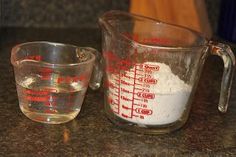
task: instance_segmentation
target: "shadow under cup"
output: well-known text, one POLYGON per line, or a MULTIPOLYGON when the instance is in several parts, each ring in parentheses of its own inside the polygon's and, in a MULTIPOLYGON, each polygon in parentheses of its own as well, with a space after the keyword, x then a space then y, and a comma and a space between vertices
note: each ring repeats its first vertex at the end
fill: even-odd
POLYGON ((93 54, 94 48, 78 47, 71 45, 47 42, 30 42, 17 45, 12 49, 11 56, 11 62, 14 67, 15 78, 19 102, 21 111, 29 118, 34 121, 52 124, 58 124, 70 121, 76 117, 80 111, 92 72, 95 60, 95 55, 93 54))

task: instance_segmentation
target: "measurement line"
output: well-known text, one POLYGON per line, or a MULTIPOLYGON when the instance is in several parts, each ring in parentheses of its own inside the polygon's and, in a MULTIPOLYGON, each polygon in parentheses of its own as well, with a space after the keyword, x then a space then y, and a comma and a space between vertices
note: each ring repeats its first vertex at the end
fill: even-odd
POLYGON ((136 73, 136 75, 143 76, 145 75, 136 73))
POLYGON ((143 101, 143 99, 134 98, 134 100, 143 101))
POLYGON ((127 118, 132 118, 127 115, 122 113, 121 116, 127 118))
POLYGON ((135 82, 136 78, 135 80, 136 76, 136 72, 137 68, 135 64, 134 69, 134 81, 133 92, 132 101, 131 114, 131 119, 133 116, 134 102, 135 99, 134 98, 135 93, 134 95, 135 91, 136 80, 135 82))
POLYGON ((143 73, 143 70, 141 69, 137 69, 137 71, 142 71, 143 73))
POLYGON ((144 89, 140 88, 134 88, 137 90, 141 90, 142 91, 144 89))
POLYGON ((128 110, 132 109, 124 105, 122 105, 122 108, 128 110))
POLYGON ((134 79, 134 77, 132 77, 124 75, 123 77, 130 79, 134 79))
POLYGON ((119 91, 118 94, 113 94, 113 95, 118 97, 119 95, 119 91))
POLYGON ((111 88, 115 89, 120 89, 118 87, 114 86, 114 87, 111 88))
POLYGON ((120 93, 121 87, 120 89, 121 80, 120 82, 121 78, 121 75, 119 71, 119 80, 118 78, 119 82, 118 97, 118 115, 120 112, 120 93))

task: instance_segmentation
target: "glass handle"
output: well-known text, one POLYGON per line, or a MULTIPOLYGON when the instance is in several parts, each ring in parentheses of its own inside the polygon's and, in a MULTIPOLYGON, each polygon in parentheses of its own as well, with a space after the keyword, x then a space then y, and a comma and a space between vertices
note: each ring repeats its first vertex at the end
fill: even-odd
POLYGON ((232 86, 233 77, 235 69, 235 57, 231 49, 228 45, 222 44, 220 43, 210 42, 209 47, 210 45, 210 50, 212 55, 216 55, 222 58, 224 64, 224 68, 222 80, 221 85, 220 97, 218 107, 219 111, 223 112, 223 113, 227 111, 229 99, 230 98, 231 84, 232 86))
POLYGON ((90 48, 92 53, 94 54, 96 58, 95 61, 92 74, 90 79, 89 86, 91 89, 95 90, 99 88, 101 86, 103 74, 103 59, 101 53, 100 54, 97 50, 93 49, 90 48))

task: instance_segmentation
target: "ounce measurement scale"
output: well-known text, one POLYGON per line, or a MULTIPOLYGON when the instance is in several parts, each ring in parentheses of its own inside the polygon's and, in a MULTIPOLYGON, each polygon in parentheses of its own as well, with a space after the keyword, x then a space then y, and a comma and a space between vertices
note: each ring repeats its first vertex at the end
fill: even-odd
POLYGON ((107 71, 108 75, 108 102, 112 111, 119 117, 125 120, 136 123, 140 125, 154 125, 169 124, 174 122, 181 118, 187 104, 187 101, 190 94, 191 88, 190 86, 186 84, 177 76, 172 73, 170 67, 166 64, 155 62, 151 62, 137 63, 133 65, 126 61, 122 61, 122 66, 119 67, 125 70, 121 70, 118 72, 110 70, 113 68, 107 68, 111 71, 107 71))

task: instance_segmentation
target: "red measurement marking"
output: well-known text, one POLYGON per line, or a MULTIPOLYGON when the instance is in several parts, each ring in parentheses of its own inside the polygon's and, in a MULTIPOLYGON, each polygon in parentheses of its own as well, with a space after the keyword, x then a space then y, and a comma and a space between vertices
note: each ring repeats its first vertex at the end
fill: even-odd
POLYGON ((61 83, 64 82, 64 83, 68 81, 70 84, 70 78, 64 77, 60 77, 57 79, 57 83, 61 83))
POLYGON ((143 92, 149 93, 151 91, 148 89, 142 89, 142 93, 143 92))
POLYGON ((82 81, 87 78, 85 77, 87 76, 81 75, 83 76, 72 76, 58 77, 57 79, 57 83, 70 83, 75 82, 82 81))
POLYGON ((151 78, 151 75, 147 74, 145 74, 144 78, 151 78))
POLYGON ((49 68, 42 68, 41 67, 40 72, 45 73, 52 73, 53 71, 53 69, 49 68))
POLYGON ((145 115, 152 115, 153 111, 149 109, 137 108, 135 110, 136 114, 137 113, 145 115))
POLYGON ((135 98, 134 99, 134 100, 143 101, 143 99, 135 98))
POLYGON ((122 113, 121 116, 127 118, 131 118, 129 116, 122 113))
POLYGON ((48 101, 48 96, 41 97, 31 96, 26 96, 26 98, 28 101, 39 102, 43 102, 48 101))
POLYGON ((108 87, 110 87, 112 89, 118 88, 114 85, 116 84, 112 84, 114 83, 108 81, 108 87))
POLYGON ((26 56, 26 59, 33 59, 31 60, 41 61, 42 60, 42 56, 38 55, 34 55, 36 56, 26 56))
POLYGON ((139 106, 143 108, 147 108, 147 105, 145 104, 138 104, 134 103, 134 105, 139 106))
POLYGON ((138 81, 143 82, 150 84, 157 84, 158 80, 157 82, 157 79, 151 78, 144 78, 140 77, 142 78, 138 78, 138 81))
POLYGON ((47 91, 40 91, 30 90, 26 90, 25 93, 27 94, 40 95, 47 95, 50 93, 47 91))
POLYGON ((142 84, 135 82, 135 86, 136 85, 142 86, 144 84, 142 84))
POLYGON ((134 85, 123 80, 119 81, 122 83, 120 84, 129 85, 127 86, 132 86, 134 85))
POLYGON ((122 108, 128 110, 132 109, 124 105, 122 105, 122 108))
POLYGON ((121 81, 118 79, 117 79, 113 79, 117 82, 121 81))
POLYGON ((170 44, 171 42, 169 39, 156 37, 152 37, 148 38, 144 37, 144 38, 138 34, 133 34, 126 32, 128 33, 124 32, 126 33, 123 33, 123 35, 132 40, 138 42, 146 44, 170 44))
POLYGON ((152 70, 148 69, 146 69, 145 72, 145 74, 152 74, 154 72, 152 70))
MULTIPOLYGON (((143 76, 143 74, 140 74, 136 73, 137 76, 143 76)), ((137 69, 137 71, 138 71, 138 70, 137 69)), ((140 70, 139 69, 139 71, 140 71, 140 70)))
POLYGON ((153 70, 149 69, 144 69, 145 73, 152 74, 153 72, 153 70))
POLYGON ((120 87, 121 89, 121 87, 120 83, 121 85, 120 81, 121 77, 121 73, 119 71, 119 77, 118 86, 119 84, 118 90, 118 94, 117 99, 118 97, 117 102, 118 102, 117 106, 118 104, 117 108, 118 106, 118 111, 117 111, 119 115, 120 113, 120 98, 119 98, 121 94, 120 87))
POLYGON ((150 85, 146 84, 143 84, 143 87, 148 88, 150 88, 150 85))
POLYGON ((126 74, 121 74, 121 77, 124 77, 130 79, 135 79, 133 77, 129 76, 125 73, 126 74))
POLYGON ((149 99, 154 99, 155 98, 155 94, 153 93, 146 93, 138 92, 137 95, 139 97, 149 99))
POLYGON ((120 95, 113 93, 111 94, 117 97, 120 95))
POLYGON ((155 66, 149 65, 144 65, 145 71, 147 69, 151 70, 158 71, 160 67, 156 65, 155 66))
POLYGON ((132 93, 132 92, 126 89, 122 88, 121 87, 121 91, 127 93, 132 93))
MULTIPOLYGON (((132 93, 133 93, 132 98, 132 104, 131 117, 135 114, 133 114, 134 104, 134 100, 135 98, 134 97, 135 93, 134 95, 135 91, 135 86, 137 85, 135 77, 136 79, 137 75, 136 77, 137 69, 137 68, 135 65, 134 70, 134 85, 132 93)), ((137 50, 135 50, 135 53, 137 53, 137 50)))
POLYGON ((135 90, 139 90, 143 91, 143 89, 139 88, 136 87, 135 90))
POLYGON ((153 78, 145 78, 144 81, 146 83, 153 84, 157 84, 157 80, 153 78))
POLYGON ((132 100, 124 96, 121 96, 121 99, 127 101, 132 101, 132 100))
MULTIPOLYGON (((118 106, 118 103, 113 102, 111 105, 114 105, 118 106)), ((117 107, 116 106, 116 108, 117 108, 117 107)))
MULTIPOLYGON (((137 72, 143 72, 143 70, 141 69, 137 69, 137 72)), ((141 74, 136 74, 139 75, 141 74)))

